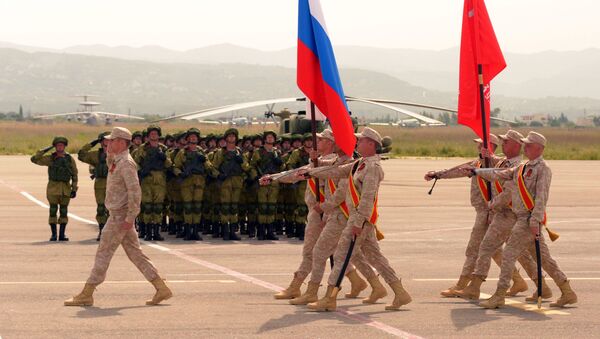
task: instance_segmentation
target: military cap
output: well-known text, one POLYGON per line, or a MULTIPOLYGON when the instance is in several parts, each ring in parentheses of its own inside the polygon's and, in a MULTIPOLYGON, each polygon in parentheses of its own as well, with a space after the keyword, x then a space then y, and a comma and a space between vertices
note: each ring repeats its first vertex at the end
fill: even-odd
POLYGON ((371 128, 367 127, 366 127, 361 131, 363 132, 355 134, 356 137, 360 139, 361 138, 368 138, 374 141, 380 146, 382 146, 382 138, 380 134, 375 130, 371 128))
MULTIPOLYGON (((499 138, 495 135, 490 133, 489 136, 489 141, 493 144, 497 146, 501 144, 500 143, 499 138)), ((483 143, 483 141, 481 138, 477 138, 472 140, 475 142, 478 143, 483 143)))
POLYGON ((547 141, 545 137, 541 134, 533 131, 530 131, 527 136, 526 138, 522 138, 521 140, 523 143, 530 144, 538 144, 544 146, 546 146, 547 141))
POLYGON ((503 140, 508 140, 510 139, 515 141, 521 144, 524 143, 520 140, 524 138, 524 136, 520 133, 514 130, 508 130, 506 134, 502 135, 498 135, 499 138, 503 140))
POLYGON ((320 138, 322 138, 330 140, 335 143, 335 139, 333 133, 330 129, 326 129, 322 132, 321 133, 317 133, 317 137, 320 138))
POLYGON ((251 136, 251 141, 260 140, 262 140, 262 135, 260 134, 255 134, 251 136))
POLYGON ((104 138, 106 139, 113 140, 118 138, 123 139, 130 141, 132 139, 132 135, 130 131, 126 128, 122 127, 114 127, 111 132, 112 133, 104 138))

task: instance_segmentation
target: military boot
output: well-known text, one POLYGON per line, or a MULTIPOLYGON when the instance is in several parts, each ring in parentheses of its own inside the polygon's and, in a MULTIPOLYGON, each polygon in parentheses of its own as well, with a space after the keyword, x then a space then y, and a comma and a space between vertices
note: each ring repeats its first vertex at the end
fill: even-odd
POLYGON ((266 237, 265 235, 266 240, 279 240, 279 238, 275 235, 274 231, 275 227, 274 223, 271 223, 267 225, 267 230, 266 237))
POLYGON ((144 239, 146 241, 151 241, 153 240, 153 236, 154 224, 150 223, 149 223, 145 225, 145 227, 146 231, 144 239))
POLYGON ((152 299, 146 301, 146 305, 158 305, 161 301, 166 300, 172 297, 172 291, 169 289, 164 280, 159 277, 151 281, 152 285, 156 288, 156 292, 152 299))
POLYGON ((231 240, 230 235, 231 237, 230 228, 230 224, 226 222, 222 224, 221 232, 223 236, 223 240, 226 241, 231 240))
POLYGON ((509 296, 516 296, 518 293, 527 291, 528 290, 528 286, 526 282, 521 276, 518 270, 514 269, 513 271, 512 278, 513 283, 511 287, 507 292, 506 295, 509 296))
POLYGON ((318 301, 318 290, 320 286, 320 284, 319 283, 309 282, 308 285, 307 289, 304 294, 300 296, 289 301, 290 304, 295 305, 306 305, 310 303, 318 301))
POLYGON ((57 225, 55 224, 48 224, 50 225, 51 233, 51 238, 50 236, 49 241, 57 241, 57 225))
POLYGON ((160 227, 160 231, 163 232, 167 232, 168 230, 168 219, 166 215, 162 217, 162 222, 160 227))
POLYGON ((64 301, 64 306, 92 306, 94 302, 93 295, 96 285, 86 283, 83 288, 82 292, 75 296, 70 299, 64 301))
POLYGON ((368 280, 368 281, 372 289, 371 293, 368 298, 363 298, 362 303, 367 304, 373 304, 377 302, 377 300, 386 296, 387 296, 387 292, 386 288, 382 285, 378 277, 379 276, 375 276, 369 279, 368 280))
POLYGON ((499 307, 505 305, 505 299, 506 291, 504 290, 497 289, 495 293, 492 296, 492 297, 478 304, 480 306, 487 309, 494 309, 499 307))
POLYGON ((176 235, 176 227, 177 223, 173 220, 170 217, 169 221, 168 230, 168 235, 176 235))
POLYGON ((200 225, 198 224, 194 224, 191 226, 192 230, 192 240, 198 241, 202 241, 203 240, 199 233, 200 227, 200 225))
POLYGON ((212 238, 218 238, 222 235, 220 235, 222 225, 218 222, 214 223, 213 224, 213 229, 212 238))
POLYGON ((286 228, 286 234, 287 238, 291 238, 295 237, 296 230, 297 224, 294 222, 289 222, 286 228))
POLYGON ((232 223, 230 226, 230 237, 229 235, 230 240, 238 241, 242 240, 241 239, 237 234, 236 232, 238 228, 237 223, 232 223))
POLYGON ((331 311, 335 311, 337 307, 336 299, 337 297, 337 293, 334 294, 334 286, 328 284, 327 290, 324 297, 315 302, 307 304, 308 309, 314 311, 318 312, 331 311))
POLYGON ((350 293, 346 293, 345 296, 347 298, 357 298, 360 293, 365 289, 369 286, 368 285, 365 280, 362 279, 358 274, 356 270, 353 270, 346 273, 346 277, 350 280, 351 284, 351 289, 350 293))
POLYGON ((480 290, 481 286, 484 281, 485 280, 478 276, 474 276, 471 280, 468 286, 461 290, 456 291, 457 296, 467 299, 472 300, 478 300, 480 296, 480 290))
POLYGON ((262 224, 258 224, 257 235, 257 240, 265 240, 266 229, 266 225, 261 223, 262 224))
POLYGON ((65 234, 66 228, 66 224, 64 223, 62 224, 60 224, 59 235, 58 241, 69 241, 69 239, 65 234))
POLYGON ((255 222, 248 222, 248 237, 250 238, 254 238, 256 235, 256 226, 255 222))
POLYGON ((570 282, 568 280, 563 283, 564 284, 559 285, 559 287, 561 291, 561 295, 558 300, 554 303, 550 303, 550 307, 564 307, 565 305, 578 303, 577 302, 577 296, 570 286, 570 282))
POLYGON ((186 223, 185 223, 183 227, 183 231, 184 237, 183 235, 183 240, 188 241, 192 240, 192 229, 190 224, 186 223))
MULTIPOLYGON (((542 277, 542 299, 549 299, 553 296, 552 291, 547 284, 544 277, 543 279, 542 277)), ((528 302, 537 302, 538 297, 537 288, 537 280, 533 280, 535 288, 535 292, 530 296, 525 299, 528 302)))
POLYGON ((210 227, 206 219, 204 218, 202 218, 201 224, 202 234, 206 235, 207 234, 209 233, 210 229, 210 227))
POLYGON ((102 233, 103 227, 104 229, 105 224, 101 223, 99 223, 99 231, 96 241, 100 241, 102 233))
POLYGON ((240 234, 243 235, 248 235, 248 223, 244 221, 243 221, 239 223, 240 229, 240 234))
POLYGON ((185 236, 185 224, 182 222, 178 222, 176 226, 177 231, 176 232, 176 238, 184 238, 185 236))
POLYGON ((440 292, 440 294, 444 297, 458 297, 457 290, 462 290, 466 287, 470 280, 471 279, 467 276, 460 276, 460 277, 457 283, 451 287, 447 289, 440 292))
POLYGON ((300 279, 296 277, 294 277, 289 286, 285 290, 281 291, 274 295, 275 300, 276 299, 291 299, 299 297, 301 295, 301 291, 300 288, 302 284, 303 280, 300 279))
POLYGON ((401 279, 390 284, 391 287, 395 294, 394 299, 391 305, 385 307, 385 310, 399 310, 401 306, 405 305, 411 302, 412 300, 411 296, 408 293, 402 286, 401 279))
POLYGON ((301 241, 303 241, 305 236, 305 230, 306 224, 302 223, 300 224, 298 224, 298 226, 296 230, 296 234, 297 238, 301 241))
POLYGON ((138 225, 138 238, 143 239, 145 239, 146 235, 146 223, 140 221, 138 225))
POLYGON ((164 239, 161 235, 160 233, 161 229, 161 225, 159 224, 154 224, 154 229, 153 240, 158 241, 164 241, 164 239))
POLYGON ((275 224, 276 224, 275 229, 275 233, 278 235, 283 235, 283 223, 280 221, 276 221, 275 224))

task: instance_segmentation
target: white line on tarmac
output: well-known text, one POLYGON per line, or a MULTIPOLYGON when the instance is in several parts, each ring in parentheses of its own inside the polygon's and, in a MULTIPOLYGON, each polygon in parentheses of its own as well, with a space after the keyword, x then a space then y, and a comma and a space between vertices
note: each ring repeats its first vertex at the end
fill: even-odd
MULTIPOLYGON (((0 285, 35 285, 58 284, 85 284, 87 281, 7 281, 5 282, 0 282, 0 285)), ((225 284, 237 282, 233 280, 168 280, 169 283, 225 283, 225 284)), ((140 280, 138 281, 106 281, 102 284, 146 284, 149 282, 145 280, 140 280)))
MULTIPOLYGON (((163 246, 142 241, 141 243, 156 249, 176 256, 187 261, 197 264, 201 266, 221 272, 243 281, 249 282, 267 289, 278 292, 284 289, 274 284, 258 279, 222 266, 208 262, 186 254, 177 250, 173 250, 163 246)), ((417 339, 422 338, 418 336, 380 322, 374 321, 369 318, 348 310, 338 310, 335 312, 348 318, 380 330, 392 335, 403 338, 412 338, 417 339)), ((29 200, 44 208, 50 208, 27 192, 16 190, 29 200)), ((70 217, 90 224, 96 224, 96 222, 79 217, 70 213, 69 214, 70 217)), ((0 183, 7 185, 2 180, 0 183)))
MULTIPOLYGON (((420 279, 422 278, 418 278, 416 279, 411 279, 414 281, 426 282, 445 281, 455 281, 458 279, 454 278, 426 278, 420 279)), ((600 277, 570 277, 567 279, 572 280, 600 280, 600 277)), ((500 279, 496 278, 486 278, 486 281, 497 281, 500 279)), ((528 277, 523 279, 528 279, 531 281, 528 277)))

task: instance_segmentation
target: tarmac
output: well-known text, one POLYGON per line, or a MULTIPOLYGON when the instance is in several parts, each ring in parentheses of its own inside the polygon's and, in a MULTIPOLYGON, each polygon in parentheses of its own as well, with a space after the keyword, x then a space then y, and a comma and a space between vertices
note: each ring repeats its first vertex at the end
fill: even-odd
MULTIPOLYGON (((69 242, 50 242, 45 191, 47 179, 46 168, 32 164, 27 156, 1 156, 0 161, 0 328, 0 338, 196 338, 200 337, 345 338, 374 338, 523 337, 566 338, 600 337, 600 258, 598 246, 600 239, 600 161, 549 161, 553 176, 548 211, 549 225, 561 238, 549 245, 553 256, 570 279, 580 301, 572 308, 550 309, 546 300, 541 311, 523 299, 535 289, 530 281, 530 290, 506 301, 508 305, 498 310, 484 310, 475 303, 456 298, 441 298, 439 292, 453 284, 460 274, 467 242, 474 219, 474 210, 469 204, 469 179, 439 180, 432 195, 428 195, 431 184, 422 180, 425 171, 452 167, 465 159, 401 159, 382 162, 386 176, 379 195, 380 226, 386 237, 379 245, 413 298, 413 302, 396 312, 384 310, 384 304, 392 302, 393 292, 376 305, 363 305, 359 299, 344 299, 340 293, 337 312, 315 313, 273 298, 274 293, 288 285, 300 261, 302 243, 297 240, 261 241, 244 239, 240 242, 227 242, 205 236, 202 242, 185 242, 170 236, 163 242, 143 242, 142 247, 172 288, 175 296, 160 306, 145 306, 144 302, 153 295, 154 289, 129 261, 121 248, 115 254, 105 283, 97 288, 94 307, 64 307, 62 301, 80 292, 91 269, 97 247, 93 182, 88 178, 86 165, 78 162, 80 189, 70 207, 69 242)), ((493 294, 499 269, 493 264, 482 293, 493 294)), ((549 280, 555 299, 561 294, 555 284, 549 280)))

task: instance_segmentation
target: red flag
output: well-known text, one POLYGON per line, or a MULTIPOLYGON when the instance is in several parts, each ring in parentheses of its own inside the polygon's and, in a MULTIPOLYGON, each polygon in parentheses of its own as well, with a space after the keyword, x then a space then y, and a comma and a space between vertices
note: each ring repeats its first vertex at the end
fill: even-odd
POLYGON ((490 81, 507 66, 496 37, 483 0, 465 0, 464 5, 460 58, 459 92, 458 105, 458 123, 470 127, 482 140, 484 134, 489 134, 490 100, 490 81), (485 115, 484 119, 481 110, 478 70, 478 65, 482 65, 485 105, 485 115), (486 123, 486 131, 483 131, 482 118, 486 123))

